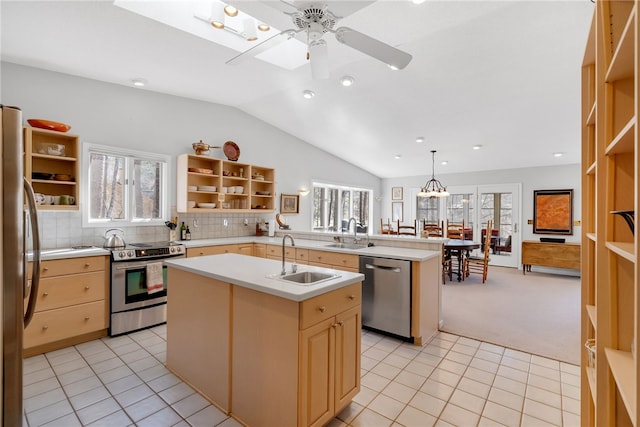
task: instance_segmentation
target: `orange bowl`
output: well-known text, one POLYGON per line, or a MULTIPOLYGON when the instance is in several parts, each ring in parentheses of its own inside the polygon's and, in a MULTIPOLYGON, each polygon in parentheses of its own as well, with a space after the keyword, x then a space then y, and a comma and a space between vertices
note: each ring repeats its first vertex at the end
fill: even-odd
POLYGON ((72 127, 63 123, 52 121, 40 119, 28 119, 27 122, 33 127, 62 132, 67 132, 72 127))

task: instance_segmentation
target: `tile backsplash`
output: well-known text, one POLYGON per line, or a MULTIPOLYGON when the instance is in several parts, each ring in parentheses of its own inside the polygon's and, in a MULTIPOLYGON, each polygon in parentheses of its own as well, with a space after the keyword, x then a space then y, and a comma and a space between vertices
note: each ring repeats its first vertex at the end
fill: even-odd
MULTIPOLYGON (((69 212, 38 211, 40 241, 42 249, 55 249, 83 245, 91 245, 100 247, 103 245, 105 232, 112 228, 121 228, 124 232, 124 239, 126 243, 165 241, 169 241, 169 228, 165 226, 149 226, 121 227, 116 224, 110 224, 104 227, 91 227, 83 228, 81 213, 76 211, 69 212)), ((178 216, 179 220, 178 226, 183 220, 189 227, 192 240, 201 239, 234 237, 255 235, 256 222, 272 220, 273 215, 246 213, 239 213, 225 214, 221 213, 211 214, 177 214, 173 208, 172 217, 178 216), (247 219, 248 225, 243 225, 247 219), (227 225, 223 225, 226 219, 227 225)))

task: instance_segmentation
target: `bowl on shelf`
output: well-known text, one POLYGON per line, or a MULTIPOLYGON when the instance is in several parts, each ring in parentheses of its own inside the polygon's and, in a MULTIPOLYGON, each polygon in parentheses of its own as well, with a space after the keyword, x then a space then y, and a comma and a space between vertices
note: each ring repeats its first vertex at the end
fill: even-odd
POLYGON ((197 191, 198 187, 196 186, 189 186, 187 187, 188 191, 197 191))
POLYGON ((190 201, 187 201, 187 207, 190 208, 194 208, 196 206, 196 202, 192 200, 188 200, 190 201))
POLYGON ((236 192, 236 187, 234 186, 230 186, 228 187, 227 188, 227 192, 231 194, 236 192))
POLYGON ((244 191, 244 187, 242 186, 235 186, 235 193, 238 194, 243 194, 244 191))
POLYGON ((48 120, 38 119, 28 119, 27 121, 32 127, 50 130, 61 132, 66 132, 71 129, 71 126, 63 123, 48 120))
POLYGON ((259 195, 264 196, 268 196, 270 195, 270 191, 256 191, 256 194, 259 195))
POLYGON ((54 180, 61 181, 72 181, 73 179, 71 175, 69 174, 55 174, 53 178, 54 180))
POLYGON ((216 207, 216 203, 198 203, 197 206, 198 208, 213 209, 216 207))
POLYGON ((217 187, 215 186, 197 186, 197 191, 214 192, 218 191, 217 190, 217 187))
POLYGON ((189 167, 188 170, 190 172, 200 173, 205 174, 213 174, 213 170, 212 169, 202 168, 189 167))
POLYGON ((36 150, 38 154, 43 154, 55 156, 65 156, 66 149, 65 145, 61 144, 41 142, 36 145, 36 150))
POLYGON ((53 178, 54 174, 41 172, 32 172, 32 179, 43 180, 50 180, 53 178))
POLYGON ((231 203, 225 202, 227 203, 222 203, 221 206, 223 209, 230 209, 231 207, 231 203))

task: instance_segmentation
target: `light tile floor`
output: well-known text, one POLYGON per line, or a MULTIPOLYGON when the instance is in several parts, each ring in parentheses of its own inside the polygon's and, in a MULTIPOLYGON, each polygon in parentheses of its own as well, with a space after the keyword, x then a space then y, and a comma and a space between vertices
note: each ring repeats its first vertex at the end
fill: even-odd
MULTIPOLYGON (((579 367, 561 362, 442 332, 426 346, 419 347, 363 330, 362 341, 362 390, 328 427, 425 426, 579 426, 579 367)), ((24 366, 24 426, 101 426, 179 427, 238 426, 237 422, 222 413, 164 367, 166 352, 166 326, 161 326, 114 338, 106 338, 25 359, 24 366)))

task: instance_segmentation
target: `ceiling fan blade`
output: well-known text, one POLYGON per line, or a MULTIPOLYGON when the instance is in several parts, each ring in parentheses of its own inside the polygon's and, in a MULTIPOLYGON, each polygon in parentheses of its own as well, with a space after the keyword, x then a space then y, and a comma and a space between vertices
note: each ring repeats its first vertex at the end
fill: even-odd
POLYGON ((335 36, 338 41, 350 47, 360 51, 374 58, 379 60, 396 69, 402 69, 406 67, 412 59, 411 55, 387 44, 350 28, 346 27, 340 27, 335 30, 335 36))
POLYGON ((290 30, 285 30, 280 33, 273 36, 243 52, 228 60, 225 64, 233 65, 239 63, 244 59, 255 56, 281 43, 294 37, 300 30, 288 29, 290 30))
POLYGON ((309 45, 309 50, 312 79, 329 79, 329 70, 328 51, 326 42, 321 39, 316 41, 315 41, 309 45))

